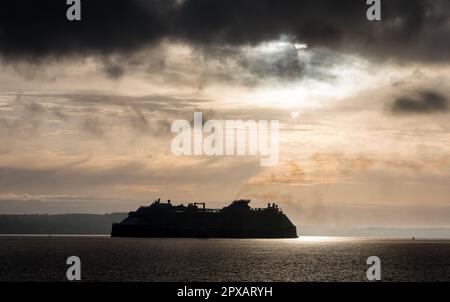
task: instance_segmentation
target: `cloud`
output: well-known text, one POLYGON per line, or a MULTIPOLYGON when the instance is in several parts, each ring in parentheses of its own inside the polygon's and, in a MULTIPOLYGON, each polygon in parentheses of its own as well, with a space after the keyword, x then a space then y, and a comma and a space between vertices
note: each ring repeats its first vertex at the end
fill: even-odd
POLYGON ((158 117, 153 117, 150 120, 148 116, 145 111, 141 110, 136 106, 133 107, 128 109, 129 119, 128 117, 129 126, 135 131, 133 132, 140 136, 150 134, 154 136, 165 136, 169 135, 171 126, 171 120, 166 118, 158 117))
POLYGON ((309 159, 299 162, 293 160, 282 163, 271 170, 264 170, 250 178, 238 194, 240 197, 256 188, 288 187, 309 186, 315 186, 323 184, 353 184, 365 182, 377 182, 389 180, 394 176, 395 181, 417 179, 426 175, 439 175, 450 163, 450 156, 447 154, 424 156, 420 159, 395 156, 388 156, 381 154, 373 154, 367 153, 351 154, 335 151, 337 152, 322 152, 314 153, 309 159), (380 178, 380 171, 382 174, 380 178))
POLYGON ((110 63, 109 62, 104 64, 102 71, 110 78, 113 79, 117 79, 121 78, 124 74, 125 72, 123 67, 118 64, 110 63))
POLYGON ((66 118, 65 114, 57 107, 48 108, 35 100, 31 99, 26 96, 19 93, 13 96, 15 97, 4 107, 8 107, 11 111, 4 112, 0 112, 0 137, 6 134, 8 136, 18 136, 22 137, 25 136, 36 135, 43 121, 41 117, 46 116, 55 117, 58 119, 62 120, 66 118))
POLYGON ((82 3, 82 21, 77 23, 68 21, 65 16, 68 6, 65 1, 52 0, 39 2, 28 0, 20 4, 13 2, 3 2, 0 7, 0 38, 1 50, 3 54, 12 57, 21 57, 27 59, 33 59, 41 56, 80 55, 92 53, 103 54, 117 51, 122 52, 138 48, 150 43, 164 35, 166 26, 161 18, 166 15, 162 12, 165 6, 164 1, 132 1, 106 0, 86 1, 82 3))
MULTIPOLYGON (((106 159, 102 156, 77 159, 66 157, 61 157, 61 162, 57 163, 54 157, 36 156, 33 161, 41 163, 40 165, 30 165, 26 163, 0 163, 0 194, 9 192, 33 194, 77 194, 90 194, 112 196, 119 192, 125 196, 148 196, 148 194, 157 192, 158 188, 170 195, 181 194, 189 188, 205 189, 205 194, 193 191, 192 193, 211 197, 211 188, 216 186, 222 188, 224 182, 229 182, 231 191, 250 175, 255 173, 259 168, 255 161, 232 161, 227 159, 207 158, 178 158, 173 156, 157 155, 137 159, 130 157, 126 158, 110 157, 106 159), (233 180, 228 179, 230 174, 234 175, 233 180)), ((218 192, 215 188, 212 192, 218 192)))
POLYGON ((5 107, 8 111, 0 111, 0 138, 6 138, 25 137, 30 138, 55 129, 55 126, 68 130, 72 130, 87 134, 94 138, 105 139, 110 138, 108 134, 119 135, 112 132, 115 127, 129 130, 130 142, 134 142, 139 138, 147 136, 154 137, 167 137, 170 133, 170 128, 172 121, 185 116, 191 119, 194 108, 202 101, 190 100, 182 100, 174 98, 154 95, 140 97, 100 94, 47 94, 1 94, 6 98, 12 100, 5 101, 5 107))
MULTIPOLYGON (((109 94, 79 93, 42 93, 0 94, 4 98, 3 105, 6 110, 0 110, 0 139, 24 143, 42 141, 45 136, 49 135, 53 136, 52 144, 59 144, 67 140, 71 141, 84 140, 83 146, 87 145, 89 140, 93 142, 113 143, 119 141, 127 141, 129 145, 137 146, 141 143, 149 143, 156 140, 166 140, 174 136, 170 131, 172 122, 178 119, 186 119, 193 125, 193 115, 194 111, 203 112, 203 122, 212 119, 241 119, 268 120, 277 119, 283 122, 290 117, 285 111, 262 108, 255 109, 252 105, 245 108, 223 108, 219 110, 211 110, 211 103, 201 99, 179 98, 158 95, 132 96, 109 94)), ((164 147, 170 146, 170 142, 166 143, 164 147)))
POLYGON ((97 138, 104 138, 105 136, 105 132, 103 128, 101 120, 96 116, 89 116, 82 121, 80 125, 81 129, 87 133, 88 133, 97 138))
POLYGON ((398 98, 391 104, 390 108, 391 112, 398 114, 420 114, 441 113, 449 111, 449 103, 448 99, 444 96, 436 92, 430 91, 424 91, 419 93, 415 96, 403 96, 398 98))
POLYGON ((382 22, 369 22, 366 18, 367 5, 365 1, 344 0, 340 1, 330 0, 280 1, 266 0, 187 0, 182 2, 175 0, 155 0, 151 1, 135 0, 126 1, 114 0, 95 0, 82 2, 82 19, 79 23, 66 21, 66 11, 68 7, 65 2, 56 0, 44 1, 25 0, 21 1, 3 1, 0 5, 0 52, 4 57, 36 61, 50 57, 96 55, 102 56, 118 53, 127 54, 146 47, 151 47, 165 39, 182 41, 192 45, 206 46, 211 45, 253 45, 277 39, 282 35, 292 36, 296 40, 313 48, 320 47, 357 52, 370 57, 407 60, 448 61, 450 51, 449 2, 445 0, 399 0, 382 2, 382 22))
POLYGON ((306 182, 305 173, 301 166, 297 162, 291 161, 284 164, 279 167, 277 173, 270 172, 266 171, 249 180, 248 185, 268 185, 281 184, 285 185, 296 184, 301 184, 306 182))
POLYGON ((208 83, 213 82, 226 82, 237 83, 251 87, 263 83, 264 80, 268 80, 267 83, 273 83, 273 79, 292 81, 293 80, 300 80, 305 78, 317 80, 332 80, 336 78, 332 73, 332 68, 350 60, 349 58, 326 49, 316 49, 309 51, 299 50, 295 48, 293 38, 283 36, 279 40, 265 43, 255 46, 242 46, 219 45, 198 47, 194 48, 194 58, 201 62, 202 70, 208 83))

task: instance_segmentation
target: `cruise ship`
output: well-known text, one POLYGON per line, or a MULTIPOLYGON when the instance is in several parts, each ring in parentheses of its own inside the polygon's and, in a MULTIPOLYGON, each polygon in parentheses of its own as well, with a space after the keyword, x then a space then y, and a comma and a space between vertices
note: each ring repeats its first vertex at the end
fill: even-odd
POLYGON ((112 224, 111 237, 122 237, 197 238, 297 238, 297 232, 296 228, 289 219, 275 203, 269 203, 266 208, 253 208, 249 207, 250 200, 235 200, 229 205, 220 209, 212 209, 206 208, 205 203, 190 203, 186 205, 173 205, 170 200, 162 202, 158 199, 148 206, 141 206, 136 211, 130 212, 122 222, 112 224))

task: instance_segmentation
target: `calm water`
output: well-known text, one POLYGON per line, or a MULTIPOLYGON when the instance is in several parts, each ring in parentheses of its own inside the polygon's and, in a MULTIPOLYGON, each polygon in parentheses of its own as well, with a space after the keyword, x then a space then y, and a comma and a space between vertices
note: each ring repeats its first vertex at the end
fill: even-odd
POLYGON ((373 255, 381 258, 382 266, 382 279, 386 281, 450 281, 450 240, 390 240, 306 237, 298 239, 274 240, 187 239, 134 239, 98 237, 0 237, 0 281, 65 281, 67 257, 73 255, 81 258, 82 279, 92 281, 366 281, 366 259, 373 255))

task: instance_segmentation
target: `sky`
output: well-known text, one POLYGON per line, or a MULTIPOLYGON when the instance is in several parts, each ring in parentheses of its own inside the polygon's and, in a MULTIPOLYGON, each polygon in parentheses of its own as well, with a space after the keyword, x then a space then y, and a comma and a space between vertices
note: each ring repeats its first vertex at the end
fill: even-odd
POLYGON ((450 227, 450 87, 450 3, 446 0, 402 0, 382 1, 382 21, 367 21, 365 0, 276 1, 272 0, 180 0, 148 1, 82 0, 81 21, 67 21, 65 1, 25 1, 0 3, 0 213, 46 213, 130 211, 157 198, 170 199, 175 202, 204 201, 211 207, 222 207, 237 198, 250 198, 254 207, 276 201, 296 225, 313 225, 324 227, 450 227), (192 120, 194 111, 202 112, 204 119, 280 120, 280 162, 273 167, 262 167, 257 156, 174 156, 171 151, 171 124, 178 119, 192 120))

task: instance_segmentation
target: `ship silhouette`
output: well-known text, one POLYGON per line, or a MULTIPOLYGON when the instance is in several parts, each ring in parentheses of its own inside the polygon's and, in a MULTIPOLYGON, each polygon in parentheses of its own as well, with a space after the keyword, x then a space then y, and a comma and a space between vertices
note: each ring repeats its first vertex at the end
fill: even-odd
POLYGON ((137 211, 129 212, 128 217, 121 222, 112 224, 111 237, 135 237, 210 238, 297 238, 296 228, 288 218, 275 203, 268 204, 267 208, 253 208, 249 207, 250 200, 237 200, 222 209, 209 209, 205 207, 205 203, 190 203, 186 206, 182 205, 172 205, 170 200, 163 204, 159 199, 148 206, 140 206, 137 211))

